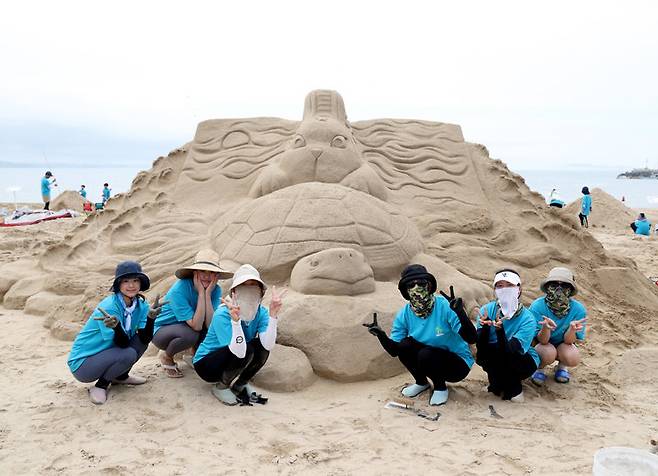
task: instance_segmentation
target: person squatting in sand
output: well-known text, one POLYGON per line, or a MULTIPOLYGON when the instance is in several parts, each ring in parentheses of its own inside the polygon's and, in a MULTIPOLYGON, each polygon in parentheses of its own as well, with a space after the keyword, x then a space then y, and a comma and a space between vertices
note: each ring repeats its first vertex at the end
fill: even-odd
POLYGON ((477 326, 476 362, 487 372, 489 384, 486 390, 506 400, 511 400, 518 403, 523 402, 522 381, 531 376, 538 366, 540 359, 532 344, 537 329, 537 325, 534 314, 520 303, 521 289, 521 279, 519 273, 511 269, 503 269, 496 273, 493 280, 493 286, 496 299, 484 305, 478 311, 477 326))
POLYGON ((375 318, 372 324, 364 324, 370 333, 376 336, 384 349, 393 357, 398 357, 414 378, 416 382, 402 389, 402 394, 407 397, 416 397, 430 387, 428 377, 434 385, 434 391, 430 399, 430 405, 440 405, 447 402, 449 393, 445 382, 457 382, 465 379, 473 364, 473 358, 468 344, 475 343, 476 333, 475 328, 465 312, 461 298, 455 298, 453 287, 450 285, 450 297, 441 292, 441 296, 436 296, 437 284, 435 277, 419 264, 411 264, 402 271, 398 287, 401 294, 409 302, 397 313, 392 326, 390 339, 379 326, 375 318))
POLYGON ((583 195, 581 202, 581 209, 579 214, 580 224, 586 228, 589 226, 588 219, 589 215, 592 210, 592 198, 589 190, 587 186, 584 186, 581 191, 583 195))
POLYGON ((245 396, 257 402, 260 397, 248 383, 265 364, 276 341, 278 315, 282 305, 282 298, 286 292, 279 293, 273 288, 269 310, 260 304, 267 288, 259 273, 252 265, 244 264, 235 272, 230 291, 230 296, 222 300, 222 305, 216 309, 206 336, 196 352, 193 361, 196 372, 204 381, 215 384, 211 391, 216 398, 226 405, 234 405, 238 403, 238 396, 245 396))
POLYGON ((174 355, 192 347, 195 350, 204 338, 211 323, 214 312, 221 304, 222 290, 216 281, 230 278, 234 274, 221 269, 219 262, 219 256, 214 250, 204 249, 197 253, 193 263, 186 267, 178 269, 175 274, 178 279, 169 290, 164 299, 168 302, 162 307, 162 311, 155 322, 153 344, 163 351, 160 357, 161 364, 167 376, 171 378, 176 378, 184 376, 174 360, 174 355))
POLYGON ((630 228, 632 229, 635 234, 641 235, 650 236, 651 232, 651 223, 646 217, 645 213, 641 212, 633 223, 630 224, 630 228))
POLYGON ((534 301, 530 307, 540 327, 537 337, 538 343, 535 347, 541 359, 540 367, 532 376, 532 382, 540 386, 545 382, 546 376, 543 369, 557 360, 558 362, 554 377, 557 382, 568 383, 571 377, 567 368, 577 366, 580 361, 580 354, 575 342, 585 340, 586 326, 586 307, 573 298, 578 291, 573 274, 568 268, 560 267, 555 267, 549 273, 547 278, 541 282, 540 289, 546 294, 534 301))
POLYGON ((96 404, 102 404, 106 402, 110 384, 120 384, 139 385, 146 382, 146 378, 128 375, 130 370, 143 354, 152 338, 154 322, 161 306, 157 297, 152 309, 141 293, 149 289, 151 282, 138 263, 133 261, 124 261, 117 265, 112 289, 113 293, 101 301, 91 314, 86 323, 75 339, 67 361, 74 378, 83 383, 97 382, 89 391, 91 401, 96 404))

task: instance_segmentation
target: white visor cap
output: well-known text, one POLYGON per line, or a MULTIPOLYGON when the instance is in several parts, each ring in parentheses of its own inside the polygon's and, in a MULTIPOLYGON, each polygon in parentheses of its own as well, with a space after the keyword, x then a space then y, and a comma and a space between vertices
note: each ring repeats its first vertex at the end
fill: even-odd
POLYGON ((500 281, 506 281, 512 284, 517 286, 521 284, 521 280, 520 276, 516 273, 512 271, 508 270, 503 271, 499 272, 494 276, 493 285, 500 281))

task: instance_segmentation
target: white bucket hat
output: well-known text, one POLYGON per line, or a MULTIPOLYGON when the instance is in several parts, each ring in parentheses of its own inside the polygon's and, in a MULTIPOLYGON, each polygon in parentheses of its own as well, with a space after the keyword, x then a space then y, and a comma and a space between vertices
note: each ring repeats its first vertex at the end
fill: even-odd
POLYGON ((233 281, 229 291, 231 291, 240 285, 249 280, 254 280, 260 283, 262 288, 263 294, 267 288, 267 286, 261 278, 259 273, 256 268, 249 264, 244 264, 238 268, 235 272, 233 276, 233 281))
POLYGON ((577 294, 578 289, 575 283, 575 278, 571 270, 567 268, 563 267, 555 267, 549 272, 548 277, 541 282, 540 287, 541 291, 546 292, 546 285, 550 282, 558 282, 570 284, 574 290, 572 296, 577 294))
POLYGON ((180 279, 192 278, 194 270, 207 271, 218 273, 218 279, 227 279, 233 276, 234 274, 221 268, 219 264, 219 255, 213 249, 201 249, 196 255, 192 265, 176 270, 175 275, 180 279))

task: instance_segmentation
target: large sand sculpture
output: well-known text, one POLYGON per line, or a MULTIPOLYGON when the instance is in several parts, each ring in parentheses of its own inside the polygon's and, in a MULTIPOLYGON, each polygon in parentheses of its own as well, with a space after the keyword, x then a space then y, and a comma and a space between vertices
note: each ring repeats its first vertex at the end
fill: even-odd
MULTIPOLYGON (((658 308, 658 295, 629 260, 607 255, 600 244, 563 210, 548 209, 542 196, 529 190, 521 177, 511 173, 502 162, 490 158, 484 146, 465 142, 459 126, 429 121, 385 119, 349 122, 339 93, 322 90, 307 95, 302 121, 267 118, 209 120, 200 123, 193 141, 156 160, 150 170, 138 174, 129 192, 112 198, 103 212, 91 216, 60 243, 52 246, 36 261, 17 261, 0 268, 0 294, 6 307, 49 316, 48 322, 59 334, 83 321, 108 288, 117 260, 138 259, 152 278, 153 292, 165 292, 174 281, 173 270, 190 260, 200 247, 212 247, 219 252, 226 268, 252 262, 271 283, 291 287, 279 325, 279 344, 296 348, 274 351, 273 362, 283 368, 312 368, 315 374, 346 382, 394 375, 402 370, 361 327, 375 311, 386 328, 403 302, 396 288, 400 270, 410 262, 422 262, 437 276, 440 289, 452 284, 469 306, 491 299, 489 281, 496 268, 513 265, 523 274, 525 302, 537 296, 539 280, 555 265, 567 265, 575 270, 584 301, 598 303, 591 310, 604 327, 607 310, 622 304, 639 310, 658 308)), ((301 387, 298 377, 287 387, 278 380, 278 389, 301 387)), ((642 324, 635 319, 629 326, 642 324)))

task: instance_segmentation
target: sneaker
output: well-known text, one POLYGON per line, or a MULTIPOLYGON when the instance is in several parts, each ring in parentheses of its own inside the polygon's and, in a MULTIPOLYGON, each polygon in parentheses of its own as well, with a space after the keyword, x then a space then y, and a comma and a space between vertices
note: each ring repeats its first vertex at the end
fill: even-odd
POLYGON ((421 393, 430 388, 430 384, 420 385, 414 383, 414 384, 409 385, 403 389, 402 389, 401 393, 406 397, 412 398, 417 396, 421 393))
POLYGON ((226 405, 232 406, 238 403, 236 396, 231 389, 221 384, 216 384, 211 388, 211 393, 221 402, 226 405))
POLYGON ((531 377, 531 382, 538 386, 542 386, 545 382, 547 377, 543 370, 536 370, 531 377))
POLYGON ((107 390, 99 387, 94 387, 89 388, 89 394, 91 402, 97 405, 101 405, 107 402, 107 390))
POLYGON ((434 391, 430 400, 430 405, 440 405, 445 404, 448 400, 449 391, 447 389, 442 391, 438 390, 434 391))
POLYGON ((510 398, 510 401, 516 403, 522 403, 526 400, 525 399, 523 392, 521 392, 515 396, 510 398))
POLYGON ((131 376, 129 375, 126 379, 122 380, 118 380, 116 379, 111 382, 114 384, 137 385, 141 385, 146 383, 147 379, 143 377, 137 376, 131 376))

